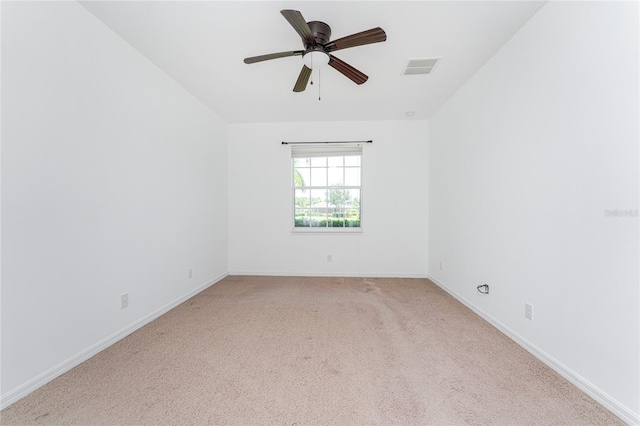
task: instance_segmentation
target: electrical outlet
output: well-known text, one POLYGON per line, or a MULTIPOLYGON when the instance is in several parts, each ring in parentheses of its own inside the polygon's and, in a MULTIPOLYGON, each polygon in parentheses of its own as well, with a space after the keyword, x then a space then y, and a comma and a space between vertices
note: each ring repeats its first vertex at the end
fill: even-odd
POLYGON ((330 255, 327 255, 327 262, 332 262, 332 255, 328 254, 330 255))
POLYGON ((121 295, 121 309, 127 308, 129 304, 129 302, 128 293, 124 293, 122 294, 121 295))
POLYGON ((532 320, 532 305, 528 303, 525 303, 525 318, 532 320))
POLYGON ((192 278, 192 270, 191 267, 188 271, 188 278, 192 278))
POLYGON ((443 265, 441 261, 439 263, 439 270, 442 271, 443 269, 443 265))

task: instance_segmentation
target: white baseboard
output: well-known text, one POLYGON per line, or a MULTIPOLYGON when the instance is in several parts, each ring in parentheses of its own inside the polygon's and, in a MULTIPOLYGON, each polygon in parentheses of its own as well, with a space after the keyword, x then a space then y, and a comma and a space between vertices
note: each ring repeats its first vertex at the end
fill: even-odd
POLYGON ((430 275, 428 278, 442 289, 489 323, 515 342, 588 395, 598 402, 626 423, 630 425, 640 425, 640 415, 634 412, 613 398, 557 360, 537 347, 502 323, 479 309, 468 300, 453 291, 430 275))
POLYGON ((386 274, 364 273, 353 273, 331 272, 275 272, 271 271, 267 272, 245 271, 230 271, 228 275, 233 276, 277 276, 300 277, 351 277, 374 278, 418 278, 425 279, 429 277, 425 274, 386 274))
POLYGON ((199 293, 227 277, 229 273, 224 273, 205 284, 195 289, 140 319, 126 327, 103 339, 64 361, 23 384, 0 396, 0 410, 5 408, 73 368, 110 346, 147 324, 199 293))

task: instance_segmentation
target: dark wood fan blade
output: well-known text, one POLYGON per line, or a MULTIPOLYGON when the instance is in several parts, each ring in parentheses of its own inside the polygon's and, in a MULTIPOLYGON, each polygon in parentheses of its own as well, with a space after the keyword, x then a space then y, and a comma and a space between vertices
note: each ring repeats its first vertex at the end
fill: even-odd
POLYGON ((329 55, 330 57, 329 65, 359 85, 362 84, 368 80, 368 76, 346 63, 332 55, 329 55))
POLYGON ((292 51, 275 53, 246 58, 244 59, 244 63, 249 64, 269 60, 274 59, 291 56, 298 56, 302 55, 305 51, 300 50, 298 51, 292 51))
POLYGON ((281 10, 281 13, 287 20, 300 36, 305 44, 305 48, 311 45, 315 45, 315 40, 313 36, 312 32, 309 26, 304 18, 300 12, 296 10, 281 10))
POLYGON ((304 64, 293 90, 295 92, 301 92, 305 90, 312 72, 312 70, 305 65, 304 64))
POLYGON ((329 52, 352 47, 381 42, 386 41, 386 33, 379 27, 377 27, 372 29, 341 38, 333 41, 324 46, 325 50, 329 52))

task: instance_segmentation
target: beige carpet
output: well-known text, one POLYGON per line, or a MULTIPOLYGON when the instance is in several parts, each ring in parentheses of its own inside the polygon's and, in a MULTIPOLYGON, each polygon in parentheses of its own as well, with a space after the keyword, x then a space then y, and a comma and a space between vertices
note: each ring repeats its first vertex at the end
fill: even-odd
POLYGON ((426 279, 255 277, 232 276, 227 278, 1 412, 1 424, 60 424, 111 425, 140 424, 203 425, 207 424, 348 425, 391 424, 405 425, 512 424, 550 425, 623 424, 617 418, 426 279))

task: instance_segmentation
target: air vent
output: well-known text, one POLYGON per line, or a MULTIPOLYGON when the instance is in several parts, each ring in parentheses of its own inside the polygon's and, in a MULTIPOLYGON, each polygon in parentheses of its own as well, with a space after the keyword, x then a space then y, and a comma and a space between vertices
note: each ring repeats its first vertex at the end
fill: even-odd
POLYGON ((430 74, 438 62, 440 58, 413 58, 408 60, 406 65, 403 71, 403 75, 411 75, 426 74, 430 74))

